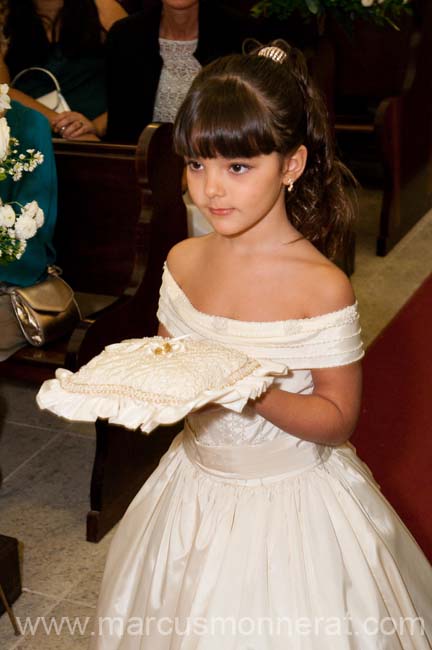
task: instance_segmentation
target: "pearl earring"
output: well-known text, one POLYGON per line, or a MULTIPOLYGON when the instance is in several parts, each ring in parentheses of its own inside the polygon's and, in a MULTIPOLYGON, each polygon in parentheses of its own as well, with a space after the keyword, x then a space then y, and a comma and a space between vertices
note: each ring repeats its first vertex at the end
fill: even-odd
POLYGON ((291 178, 289 178, 286 184, 287 190, 288 192, 292 192, 294 187, 294 180, 291 178))

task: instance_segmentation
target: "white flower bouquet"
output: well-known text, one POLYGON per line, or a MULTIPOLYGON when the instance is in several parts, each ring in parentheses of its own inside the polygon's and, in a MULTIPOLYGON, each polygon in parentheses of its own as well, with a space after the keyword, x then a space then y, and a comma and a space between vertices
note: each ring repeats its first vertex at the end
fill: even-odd
MULTIPOLYGON (((5 265, 21 258, 27 246, 27 240, 33 237, 44 222, 44 213, 35 200, 23 206, 17 202, 5 203, 0 199, 0 264, 5 265)), ((28 149, 24 152, 20 152, 18 140, 10 135, 10 129, 6 117, 2 116, 0 120, 0 182, 5 180, 10 176, 15 183, 19 181, 25 172, 33 172, 37 166, 43 163, 43 156, 40 152, 33 149, 28 149)), ((0 84, 0 114, 11 108, 7 84, 0 84)))
POLYGON ((35 200, 23 206, 22 204, 15 203, 20 211, 18 215, 11 203, 3 204, 0 199, 0 264, 5 265, 21 258, 26 249, 27 244, 27 240, 33 237, 44 222, 44 213, 35 200))
POLYGON ((410 0, 260 0, 252 6, 252 14, 256 16, 273 16, 279 19, 284 20, 294 13, 307 21, 316 17, 320 17, 328 13, 332 13, 339 22, 347 23, 358 18, 382 25, 389 24, 396 28, 398 20, 406 13, 411 13, 410 0))

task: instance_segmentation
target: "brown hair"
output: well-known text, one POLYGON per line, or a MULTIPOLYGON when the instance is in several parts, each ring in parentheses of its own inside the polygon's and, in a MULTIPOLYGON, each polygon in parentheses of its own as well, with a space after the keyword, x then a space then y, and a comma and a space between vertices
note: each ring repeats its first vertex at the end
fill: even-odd
POLYGON ((276 152, 285 155, 292 153, 302 144, 306 146, 308 153, 306 168, 290 193, 286 192, 286 205, 291 223, 324 254, 333 258, 343 246, 354 220, 354 209, 344 186, 347 180, 353 180, 352 175, 335 156, 334 145, 323 100, 309 77, 305 60, 301 52, 285 43, 278 41, 273 43, 286 52, 283 63, 255 53, 223 57, 203 68, 195 79, 178 113, 174 127, 174 145, 178 155, 208 158, 218 155, 229 158, 249 157, 276 152))

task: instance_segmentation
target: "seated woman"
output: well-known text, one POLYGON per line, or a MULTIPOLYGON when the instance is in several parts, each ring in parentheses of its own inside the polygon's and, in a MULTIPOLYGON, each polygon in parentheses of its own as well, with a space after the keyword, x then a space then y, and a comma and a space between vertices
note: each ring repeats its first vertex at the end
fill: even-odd
POLYGON ((71 111, 58 114, 44 105, 36 99, 53 90, 53 83, 45 73, 30 70, 19 77, 10 92, 11 97, 40 112, 48 118, 54 131, 66 139, 94 139, 103 135, 106 128, 106 103, 104 54, 104 44, 106 33, 117 19, 125 17, 127 13, 116 0, 1 0, 0 4, 6 5, 8 12, 5 27, 5 33, 9 40, 9 47, 3 61, 0 61, 0 82, 9 83, 25 69, 36 66, 49 70, 58 80, 63 95, 71 111))
POLYGON ((147 0, 145 9, 116 23, 108 34, 106 46, 107 57, 108 141, 136 143, 140 134, 146 125, 153 121, 172 122, 181 103, 186 94, 193 79, 202 66, 225 54, 241 52, 243 40, 248 36, 256 36, 256 25, 248 19, 221 6, 214 0, 147 0))
POLYGON ((28 148, 36 149, 44 155, 44 162, 31 173, 24 173, 20 181, 14 182, 11 177, 0 182, 0 198, 5 203, 17 202, 24 205, 35 200, 44 212, 44 225, 37 230, 36 235, 28 240, 26 250, 21 258, 4 266, 0 265, 0 361, 5 360, 26 343, 13 311, 9 295, 2 292, 6 285, 30 286, 46 277, 47 266, 55 262, 55 253, 53 245, 54 230, 57 214, 57 177, 49 122, 43 115, 13 100, 11 108, 6 115, 11 134, 20 141, 20 148, 24 151, 28 148))

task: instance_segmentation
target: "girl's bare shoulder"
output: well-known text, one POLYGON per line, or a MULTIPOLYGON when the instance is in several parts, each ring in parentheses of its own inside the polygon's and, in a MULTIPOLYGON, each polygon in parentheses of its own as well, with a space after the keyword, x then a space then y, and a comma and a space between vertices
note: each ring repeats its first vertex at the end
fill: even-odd
POLYGON ((175 245, 170 251, 167 257, 167 265, 172 275, 178 280, 180 280, 196 270, 200 261, 203 257, 208 246, 211 235, 206 235, 201 237, 192 237, 184 240, 175 245))
POLYGON ((339 310, 356 302, 352 286, 348 277, 340 268, 316 249, 311 242, 304 240, 297 243, 295 248, 286 248, 285 255, 280 258, 282 263, 277 270, 279 276, 289 278, 290 282, 286 284, 288 298, 297 304, 299 313, 308 318, 339 310))
POLYGON ((306 298, 304 308, 307 317, 311 317, 339 310, 355 303, 355 295, 350 281, 346 274, 336 265, 322 256, 311 259, 311 260, 303 265, 302 282, 303 287, 306 298))

